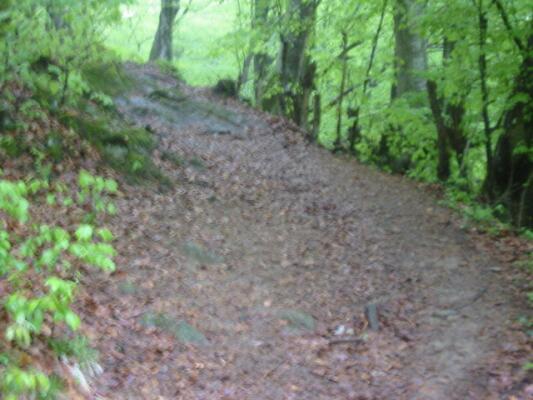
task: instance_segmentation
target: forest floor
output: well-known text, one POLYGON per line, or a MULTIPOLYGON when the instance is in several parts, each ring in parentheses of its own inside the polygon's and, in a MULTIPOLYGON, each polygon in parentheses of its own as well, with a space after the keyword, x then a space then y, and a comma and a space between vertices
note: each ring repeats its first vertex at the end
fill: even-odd
POLYGON ((143 84, 116 99, 119 109, 134 123, 149 127, 159 139, 153 160, 174 184, 156 189, 149 185, 136 186, 123 182, 112 227, 116 237, 118 271, 106 279, 99 274, 90 277, 80 305, 89 336, 99 350, 104 374, 92 383, 96 394, 103 399, 501 399, 533 398, 533 381, 521 367, 532 348, 522 326, 514 321, 526 312, 524 298, 512 283, 516 273, 508 264, 520 255, 492 239, 462 230, 460 217, 438 204, 434 193, 404 178, 384 174, 342 155, 335 155, 306 141, 301 132, 283 120, 253 110, 233 100, 217 98, 205 89, 190 89, 152 68, 129 65, 127 71, 143 84), (368 323, 374 318, 372 306, 376 305, 378 325, 368 323))

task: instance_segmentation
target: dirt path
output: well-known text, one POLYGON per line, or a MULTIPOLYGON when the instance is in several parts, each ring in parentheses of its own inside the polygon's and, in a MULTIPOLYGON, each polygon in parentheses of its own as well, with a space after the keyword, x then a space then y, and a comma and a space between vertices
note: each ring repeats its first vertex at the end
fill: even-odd
POLYGON ((105 373, 99 381, 98 394, 108 399, 492 399, 490 375, 483 367, 490 356, 500 349, 505 327, 517 314, 500 288, 496 263, 478 249, 456 226, 449 212, 435 205, 434 200, 401 178, 388 176, 306 143, 299 134, 273 118, 269 119, 232 102, 214 101, 196 91, 193 109, 190 91, 169 99, 154 95, 154 85, 167 90, 176 83, 149 69, 131 66, 129 71, 151 83, 142 90, 119 99, 121 110, 137 123, 150 127, 160 139, 155 159, 177 185, 160 193, 148 188, 127 188, 118 203, 121 222, 115 227, 122 270, 110 282, 94 285, 95 307, 91 335, 100 348, 105 373), (367 304, 378 304, 379 331, 370 330, 364 313, 367 304))

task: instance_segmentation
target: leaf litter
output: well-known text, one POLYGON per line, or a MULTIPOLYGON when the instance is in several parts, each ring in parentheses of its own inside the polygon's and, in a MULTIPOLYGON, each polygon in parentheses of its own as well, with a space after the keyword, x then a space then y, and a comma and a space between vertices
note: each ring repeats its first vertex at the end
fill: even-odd
POLYGON ((174 184, 163 192, 150 185, 133 186, 122 179, 112 231, 116 237, 118 271, 104 279, 97 274, 88 274, 79 305, 87 334, 98 350, 104 373, 97 379, 93 395, 105 399, 526 399, 533 392, 531 374, 521 368, 531 353, 531 341, 516 318, 528 312, 520 290, 512 282, 525 277, 508 266, 531 246, 492 239, 460 228, 461 221, 448 210, 437 206, 435 196, 403 178, 382 174, 343 155, 334 155, 307 142, 302 133, 288 121, 256 111, 229 99, 219 99, 205 89, 178 88, 183 95, 175 104, 149 94, 155 89, 165 91, 181 85, 152 67, 129 64, 128 73, 150 83, 122 96, 117 103, 126 117, 140 126, 149 126, 159 140, 153 161, 174 184), (376 330, 369 327, 369 304, 373 315, 376 330), (229 134, 205 135, 219 130, 229 134), (233 117, 229 127, 224 114, 233 117))

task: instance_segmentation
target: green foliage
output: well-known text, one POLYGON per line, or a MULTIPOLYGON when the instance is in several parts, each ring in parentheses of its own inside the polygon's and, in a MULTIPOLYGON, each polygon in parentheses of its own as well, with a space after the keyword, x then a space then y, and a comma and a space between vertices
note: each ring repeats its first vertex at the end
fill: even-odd
POLYGON ((22 0, 3 7, 1 13, 3 20, 9 18, 10 25, 2 30, 5 39, 0 45, 0 49, 6 61, 0 64, 0 86, 6 80, 20 79, 34 92, 36 97, 41 104, 51 108, 74 102, 87 91, 87 85, 81 73, 81 68, 93 60, 100 58, 103 54, 99 49, 101 41, 101 28, 120 18, 119 5, 126 2, 119 0, 93 0, 81 2, 73 2, 62 0, 51 2, 47 0, 22 0))
POLYGON ((11 366, 5 370, 0 379, 0 391, 4 396, 4 400, 17 400, 23 398, 29 394, 40 400, 51 399, 55 399, 59 388, 57 382, 50 378, 43 373, 36 370, 26 370, 11 366))
MULTIPOLYGON (((321 127, 317 141, 331 149, 337 138, 336 129, 340 124, 340 143, 362 161, 427 182, 437 182, 438 151, 437 146, 437 132, 425 90, 392 100, 391 91, 396 86, 395 69, 402 61, 395 59, 394 15, 396 2, 360 0, 320 2, 314 33, 309 41, 307 50, 317 67, 314 92, 321 95, 321 127), (347 67, 346 94, 340 109, 338 101, 344 63, 347 67), (353 149, 349 148, 349 130, 356 122, 360 133, 353 149), (382 10, 385 14, 374 52, 373 44, 382 10), (351 46, 345 57, 341 54, 344 35, 351 46), (375 57, 370 69, 369 62, 372 53, 375 57)), ((502 115, 519 101, 531 102, 526 93, 513 93, 518 72, 524 56, 516 44, 517 39, 524 45, 531 34, 531 6, 527 0, 501 0, 510 27, 506 25, 495 2, 483 2, 483 9, 488 21, 487 41, 483 50, 487 61, 487 100, 483 99, 480 83, 479 61, 480 57, 478 13, 476 2, 438 0, 427 3, 408 27, 427 42, 428 68, 413 73, 435 81, 443 109, 451 105, 461 105, 465 108, 460 126, 463 137, 464 154, 458 154, 456 148, 448 144, 451 173, 447 183, 451 187, 460 187, 479 203, 485 187, 488 159, 486 148, 494 156, 498 140, 502 133, 502 115), (485 101, 488 106, 490 144, 484 130, 481 109, 485 101), (453 44, 453 51, 445 57, 443 53, 443 39, 453 44)), ((194 84, 211 85, 222 77, 235 77, 244 72, 245 60, 256 53, 267 56, 266 86, 263 105, 286 90, 279 78, 281 53, 280 35, 298 31, 306 22, 291 18, 291 1, 264 1, 268 8, 264 22, 254 19, 259 2, 248 0, 216 2, 199 0, 180 23, 176 32, 176 54, 181 54, 176 62, 185 79, 194 84)), ((110 30, 109 44, 121 53, 146 58, 157 23, 157 0, 135 2, 124 9, 122 22, 110 30)), ((241 94, 251 97, 254 92, 254 63, 252 59, 248 72, 248 79, 241 88, 241 94)), ((531 144, 524 141, 514 144, 513 154, 533 154, 531 144)), ((472 220, 489 219, 488 210, 475 209, 471 213, 472 220)), ((498 206, 492 213, 505 221, 511 221, 511 214, 498 206)), ((444 115, 445 121, 449 122, 450 116, 444 115)))
MULTIPOLYGON (((114 237, 108 229, 96 227, 96 216, 114 209, 106 195, 116 193, 118 189, 115 181, 93 176, 86 171, 81 171, 78 178, 79 188, 77 195, 70 194, 65 186, 60 184, 53 186, 44 180, 20 181, 15 182, 0 180, 0 213, 4 222, 0 225, 0 275, 8 283, 3 302, 9 321, 4 334, 6 340, 13 343, 13 350, 30 347, 45 325, 56 324, 64 325, 71 331, 77 331, 81 323, 79 316, 72 309, 77 287, 76 281, 69 277, 76 275, 73 266, 81 264, 94 266, 109 273, 115 269, 113 258, 116 253, 110 243, 114 237), (64 208, 71 206, 81 207, 93 214, 91 223, 82 223, 69 231, 63 227, 40 224, 32 212, 32 207, 45 202, 54 204, 61 199, 64 208), (77 203, 67 200, 74 197, 77 203)), ((7 356, 4 369, 0 369, 0 383, 4 398, 19 398, 24 395, 33 395, 43 399, 50 395, 54 389, 49 377, 36 370, 23 370, 13 361, 16 357, 7 356)), ((75 356, 81 355, 82 339, 72 343, 72 348, 60 351, 75 356)), ((59 352, 61 347, 58 341, 51 341, 53 349, 59 352)))
POLYGON ((98 358, 98 352, 90 347, 90 343, 86 337, 81 335, 74 336, 76 337, 65 339, 50 339, 49 344, 50 348, 59 356, 64 356, 75 359, 82 367, 95 363, 98 358))
POLYGON ((114 167, 129 174, 133 177, 165 179, 149 159, 153 141, 150 134, 144 130, 131 128, 116 111, 112 98, 129 90, 135 85, 118 64, 114 55, 102 46, 102 30, 121 17, 119 6, 130 2, 126 0, 92 0, 84 2, 37 0, 23 0, 16 3, 2 2, 0 10, 3 20, 10 20, 9 29, 3 30, 6 39, 0 42, 0 52, 6 61, 0 64, 0 155, 15 157, 28 153, 34 158, 39 174, 48 179, 52 169, 51 163, 61 162, 70 149, 64 133, 50 132, 45 140, 31 141, 25 133, 31 123, 49 124, 49 114, 55 114, 68 127, 98 148, 106 161, 114 167), (11 129, 10 134, 4 134, 3 128, 11 129))
POLYGON ((463 227, 474 227, 479 230, 486 232, 492 235, 498 235, 503 231, 507 231, 511 229, 510 225, 500 221, 506 212, 505 208, 501 205, 493 206, 484 205, 479 202, 468 192, 457 188, 449 187, 446 192, 445 199, 441 202, 445 205, 459 212, 463 217, 463 227))

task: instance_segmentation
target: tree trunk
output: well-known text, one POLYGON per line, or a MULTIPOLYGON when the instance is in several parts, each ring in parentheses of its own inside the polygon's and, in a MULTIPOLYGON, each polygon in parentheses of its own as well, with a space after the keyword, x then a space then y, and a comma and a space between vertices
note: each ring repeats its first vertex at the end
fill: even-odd
POLYGON ((237 83, 237 94, 240 93, 241 88, 248 82, 249 76, 250 65, 253 58, 252 55, 247 55, 249 56, 246 56, 243 62, 242 70, 240 71, 239 76, 237 83))
POLYGON ((438 155, 437 176, 440 181, 447 181, 450 176, 450 157, 448 143, 448 130, 442 112, 442 105, 437 93, 437 86, 436 82, 432 80, 427 80, 427 86, 428 96, 431 110, 435 121, 437 132, 437 143, 438 155))
POLYGON ((316 10, 320 0, 291 0, 288 12, 288 19, 285 32, 281 38, 281 81, 283 92, 280 102, 282 113, 290 118, 302 128, 307 129, 310 95, 314 88, 314 78, 316 66, 309 57, 308 50, 310 40, 314 31, 316 16, 316 10))
POLYGON ((334 144, 334 150, 337 151, 341 150, 342 146, 342 127, 343 105, 344 95, 347 77, 348 67, 348 55, 346 51, 348 44, 348 35, 345 31, 341 32, 342 38, 342 65, 341 80, 339 90, 339 100, 337 106, 337 117, 336 134, 336 138, 334 144))
MULTIPOLYGON (((272 62, 272 58, 262 49, 259 51, 254 50, 255 53, 253 58, 254 72, 254 95, 255 105, 261 105, 267 88, 268 67, 272 62)), ((267 28, 268 15, 270 7, 271 0, 254 0, 254 6, 252 24, 252 29, 256 30, 260 33, 258 35, 260 42, 259 46, 264 46, 268 40, 269 32, 267 28)))
MULTIPOLYGON (((391 101, 404 97, 408 99, 411 107, 417 108, 428 105, 423 96, 411 96, 426 93, 426 80, 421 73, 427 70, 427 42, 418 31, 417 22, 423 16, 425 4, 418 0, 394 0, 394 7, 393 29, 395 42, 394 49, 394 65, 395 81, 391 88, 391 101)), ((411 154, 404 153, 400 156, 392 154, 389 142, 389 137, 398 135, 402 135, 402 127, 394 124, 389 124, 389 132, 384 132, 381 138, 378 152, 379 164, 389 166, 393 172, 406 173, 412 163, 405 161, 411 159, 411 154)))
POLYGON ((179 0, 161 0, 161 9, 158 28, 154 40, 150 54, 149 60, 152 61, 162 59, 170 61, 173 59, 173 32, 174 22, 179 10, 180 3, 179 0))
MULTIPOLYGON (((464 101, 454 99, 454 102, 447 102, 438 96, 437 82, 433 80, 427 80, 427 88, 429 103, 435 123, 437 131, 437 142, 438 154, 437 177, 442 181, 447 181, 450 176, 450 147, 456 154, 461 176, 464 172, 463 161, 466 144, 466 140, 463 130, 463 119, 465 112, 464 101)), ((445 66, 448 63, 452 55, 454 44, 445 38, 443 42, 443 62, 445 66)))
POLYGON ((393 99, 398 98, 407 93, 414 92, 422 92, 426 90, 426 80, 419 74, 427 69, 427 44, 425 39, 416 31, 415 21, 420 17, 424 10, 424 6, 420 1, 414 0, 396 0, 394 15, 394 27, 395 47, 394 51, 395 59, 395 84, 393 88, 392 95, 393 99))
POLYGON ((497 144, 493 159, 492 194, 495 200, 504 202, 510 211, 515 226, 533 228, 533 103, 531 99, 533 99, 533 23, 531 30, 520 71, 515 81, 514 95, 522 95, 524 99, 514 104, 506 113, 503 120, 503 127, 504 131, 497 144))
MULTIPOLYGON (((371 74, 376 54, 386 12, 388 5, 388 0, 383 0, 379 23, 373 39, 368 64, 366 70, 361 97, 360 104, 365 102, 367 96, 367 92, 371 79, 371 74)), ((348 117, 352 119, 352 124, 348 131, 348 137, 349 149, 354 155, 358 155, 355 147, 361 137, 361 129, 359 119, 360 109, 361 105, 357 104, 347 110, 348 117)))
POLYGON ((315 92, 313 99, 313 121, 311 135, 311 141, 318 141, 319 135, 320 134, 321 114, 322 110, 321 105, 321 97, 319 92, 315 92))
POLYGON ((66 10, 64 6, 52 0, 49 0, 45 5, 46 11, 50 19, 50 24, 46 27, 50 30, 51 29, 60 30, 68 27, 68 25, 65 21, 64 16, 66 10))
POLYGON ((494 175, 493 170, 494 166, 492 148, 492 129, 489 114, 489 94, 487 72, 487 66, 486 47, 488 31, 488 21, 487 12, 484 7, 483 0, 478 0, 477 4, 478 12, 479 44, 479 51, 478 64, 480 80, 481 98, 481 114, 485 139, 486 168, 485 191, 490 199, 494 200, 494 195, 493 191, 494 187, 494 175))

